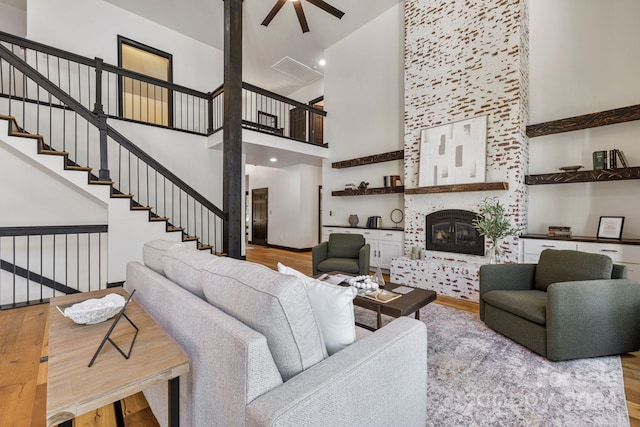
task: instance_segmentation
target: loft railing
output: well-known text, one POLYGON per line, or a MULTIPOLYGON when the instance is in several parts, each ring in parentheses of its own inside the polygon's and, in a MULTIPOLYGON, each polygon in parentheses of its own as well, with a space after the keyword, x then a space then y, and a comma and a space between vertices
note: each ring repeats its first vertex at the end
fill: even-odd
MULTIPOLYGON (((41 148, 67 152, 72 167, 84 166, 99 171, 97 176, 93 175, 92 180, 107 182, 113 181, 115 197, 133 197, 134 209, 153 209, 152 220, 168 220, 167 229, 183 231, 185 240, 200 239, 200 247, 220 252, 224 251, 223 228, 224 212, 109 125, 99 97, 93 98, 80 96, 84 91, 78 90, 78 101, 56 84, 66 79, 50 74, 44 75, 11 51, 17 49, 13 44, 9 50, 2 41, 0 47, 0 90, 5 96, 0 101, 3 111, 14 117, 23 131, 42 136, 41 148), (94 112, 84 104, 94 102, 94 112)), ((27 58, 33 55, 28 50, 17 52, 27 58)), ((35 58, 40 57, 41 53, 33 51, 35 58)), ((43 59, 34 61, 37 67, 43 59)))
MULTIPOLYGON (((242 112, 242 124, 244 128, 317 145, 326 146, 323 137, 323 121, 327 114, 326 111, 307 105, 247 83, 243 81, 242 88, 243 107, 242 112)), ((222 85, 212 93, 212 133, 222 129, 224 112, 223 105, 223 90, 222 85)))
POLYGON ((29 305, 45 303, 52 297, 73 293, 103 289, 107 287, 108 255, 107 225, 86 225, 80 226, 0 227, 0 309, 14 308, 29 305))
MULTIPOLYGON (((111 117, 205 135, 211 134, 223 128, 223 87, 207 93, 157 79, 105 63, 99 58, 88 58, 21 38, 7 33, 0 32, 0 42, 17 56, 59 87, 88 110, 111 117)), ((324 145, 322 127, 327 112, 247 83, 243 83, 243 124, 245 128, 318 145, 324 145)), ((36 103, 46 101, 27 87, 24 96, 25 100, 36 103)), ((9 96, 6 87, 0 87, 0 96, 9 96)), ((13 78, 14 93, 22 83, 13 78)), ((0 80, 7 85, 9 76, 0 76, 0 80)))

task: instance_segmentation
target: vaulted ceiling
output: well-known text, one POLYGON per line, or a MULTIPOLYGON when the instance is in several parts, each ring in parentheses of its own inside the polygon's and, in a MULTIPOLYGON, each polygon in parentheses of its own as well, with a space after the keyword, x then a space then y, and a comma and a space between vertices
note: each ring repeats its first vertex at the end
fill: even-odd
MULTIPOLYGON (((309 67, 324 71, 317 63, 323 56, 324 50, 403 0, 325 0, 331 5, 346 13, 342 19, 338 19, 305 0, 301 0, 310 31, 303 34, 292 4, 286 3, 266 28, 261 23, 278 0, 244 0, 243 31, 243 79, 249 82, 281 94, 287 95, 303 87, 305 83, 276 71, 270 67, 287 56, 309 67)), ((223 0, 104 0, 117 6, 219 49, 223 50, 223 0)))

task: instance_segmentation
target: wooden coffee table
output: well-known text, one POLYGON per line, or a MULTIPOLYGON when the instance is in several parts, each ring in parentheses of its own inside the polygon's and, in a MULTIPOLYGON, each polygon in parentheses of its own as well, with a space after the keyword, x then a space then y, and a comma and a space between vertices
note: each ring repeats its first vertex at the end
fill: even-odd
POLYGON ((359 295, 354 298, 354 305, 377 312, 377 327, 375 328, 363 324, 357 323, 358 326, 371 330, 379 329, 382 325, 382 314, 396 317, 407 316, 415 312, 415 318, 420 320, 419 310, 431 302, 436 301, 437 295, 435 291, 429 290, 391 283, 386 283, 384 289, 391 291, 401 286, 405 286, 414 290, 386 303, 378 302, 359 295))
MULTIPOLYGON (((174 426, 179 424, 179 376, 189 371, 189 359, 182 351, 135 301, 131 301, 124 312, 138 328, 140 328, 128 361, 108 342, 98 355, 92 367, 87 366, 112 323, 112 319, 93 325, 78 325, 58 312, 57 305, 73 303, 92 298, 99 298, 109 293, 118 293, 128 298, 127 292, 120 287, 98 291, 57 297, 50 300, 48 373, 46 414, 48 426, 53 426, 134 394, 158 383, 168 383, 170 400, 169 411, 170 425, 174 426)), ((122 348, 128 349, 134 332, 133 327, 122 317, 110 337, 122 348)))

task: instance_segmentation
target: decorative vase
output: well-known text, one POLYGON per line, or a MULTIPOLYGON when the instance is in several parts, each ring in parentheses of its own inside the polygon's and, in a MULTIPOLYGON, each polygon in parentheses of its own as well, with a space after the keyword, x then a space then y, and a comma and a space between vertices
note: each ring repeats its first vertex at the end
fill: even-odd
POLYGON ((357 215, 355 214, 351 214, 349 217, 348 221, 351 227, 354 227, 358 225, 359 219, 357 215))
POLYGON ((499 247, 499 242, 494 242, 492 246, 489 250, 489 264, 500 264, 502 263, 502 259, 503 257, 501 249, 499 247))

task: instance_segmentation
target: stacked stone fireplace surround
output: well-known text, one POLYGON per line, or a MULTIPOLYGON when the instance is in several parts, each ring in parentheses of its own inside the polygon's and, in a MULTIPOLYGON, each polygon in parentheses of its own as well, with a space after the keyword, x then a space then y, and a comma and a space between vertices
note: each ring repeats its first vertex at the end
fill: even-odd
MULTIPOLYGON (((479 267, 488 262, 488 256, 481 256, 429 251, 425 260, 411 260, 408 256, 414 246, 425 248, 426 236, 425 218, 427 214, 446 209, 460 209, 478 212, 480 203, 487 197, 498 197, 515 226, 526 228, 528 195, 524 180, 528 167, 528 142, 525 132, 528 113, 528 0, 458 0, 445 2, 438 0, 405 0, 405 114, 404 167, 406 188, 419 187, 420 132, 424 129, 484 115, 488 115, 486 182, 508 182, 508 190, 455 192, 448 193, 405 195, 405 257, 395 259, 391 266, 391 281, 434 290, 439 294, 478 302, 479 267)), ((507 262, 518 262, 518 239, 514 237, 503 240, 500 246, 507 262)))

